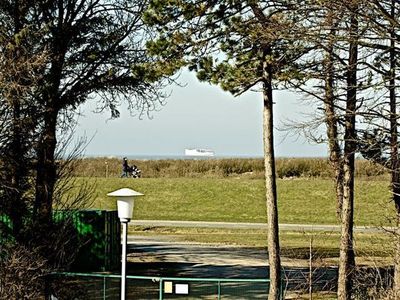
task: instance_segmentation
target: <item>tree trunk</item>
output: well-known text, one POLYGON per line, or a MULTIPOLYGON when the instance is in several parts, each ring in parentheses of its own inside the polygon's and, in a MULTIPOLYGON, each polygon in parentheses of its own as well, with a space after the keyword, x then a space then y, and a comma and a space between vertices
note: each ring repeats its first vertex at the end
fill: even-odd
POLYGON ((13 103, 12 107, 13 111, 12 130, 13 130, 10 154, 8 161, 10 165, 10 184, 8 196, 11 204, 10 209, 10 217, 12 221, 13 225, 13 233, 14 237, 18 237, 19 233, 22 228, 22 218, 24 214, 26 208, 23 202, 22 191, 22 177, 23 159, 21 134, 20 125, 21 120, 20 111, 20 105, 18 99, 13 99, 13 103))
MULTIPOLYGON (((52 44, 51 53, 52 60, 48 80, 50 84, 43 94, 43 125, 40 138, 37 149, 37 164, 35 206, 34 211, 36 215, 35 221, 38 221, 40 225, 47 225, 52 223, 52 210, 54 190, 55 184, 57 180, 57 168, 55 158, 56 147, 57 145, 56 134, 58 122, 58 114, 61 108, 60 103, 59 90, 61 82, 63 68, 67 47, 66 39, 63 38, 62 19, 58 24, 57 30, 54 34, 54 40, 52 44)), ((60 10, 58 13, 62 17, 62 1, 57 2, 60 10)))
MULTIPOLYGON (((391 180, 391 184, 394 202, 396 210, 396 214, 397 228, 400 224, 400 179, 398 171, 399 166, 398 145, 397 111, 396 110, 397 106, 396 99, 396 66, 397 62, 396 58, 395 39, 396 39, 395 30, 392 25, 390 32, 391 39, 390 42, 390 64, 389 83, 390 119, 390 135, 391 145, 390 158, 391 180)), ((400 231, 397 232, 395 243, 395 257, 394 280, 394 285, 395 299, 400 299, 400 231)), ((396 1, 392 0, 391 5, 391 17, 395 18, 396 1)))
POLYGON ((34 212, 36 221, 43 225, 52 223, 52 209, 54 188, 57 177, 57 173, 55 161, 56 142, 57 111, 52 105, 48 105, 44 117, 44 127, 37 151, 36 184, 36 192, 34 212))
MULTIPOLYGON (((10 216, 13 226, 13 233, 14 237, 18 237, 19 233, 22 228, 22 219, 26 209, 22 195, 22 183, 24 160, 24 154, 22 148, 21 117, 20 93, 18 90, 18 85, 22 79, 22 74, 14 79, 18 81, 18 83, 15 88, 11 92, 10 96, 11 96, 10 102, 12 110, 12 139, 10 144, 9 155, 5 162, 9 164, 10 175, 9 173, 9 183, 8 194, 10 206, 10 216)), ((22 28, 21 19, 20 4, 18 0, 16 0, 14 4, 14 35, 19 34, 22 28)), ((16 45, 17 50, 21 45, 16 45)))
POLYGON ((353 208, 354 186, 354 154, 345 155, 344 164, 344 186, 342 220, 339 265, 338 292, 338 300, 351 300, 351 295, 352 275, 355 265, 355 259, 353 245, 353 208))
POLYGON ((341 150, 338 141, 337 116, 335 110, 334 79, 334 46, 336 31, 336 25, 333 19, 333 13, 331 10, 327 16, 330 27, 327 49, 325 60, 325 112, 329 152, 329 158, 331 165, 334 170, 335 176, 334 181, 335 179, 336 205, 336 211, 338 219, 340 222, 343 202, 343 168, 341 154, 341 150))
POLYGON ((400 299, 400 248, 400 237, 399 222, 400 216, 398 211, 398 207, 396 207, 397 213, 397 221, 398 225, 397 226, 397 230, 395 238, 395 247, 394 252, 395 250, 394 259, 394 264, 395 262, 394 269, 394 282, 393 286, 395 298, 396 300, 400 299))
POLYGON ((354 179, 356 140, 355 119, 357 99, 357 72, 358 50, 357 31, 358 33, 358 21, 356 16, 357 10, 357 5, 353 4, 351 8, 350 31, 349 36, 350 40, 348 69, 347 74, 347 97, 345 121, 345 138, 344 155, 343 170, 344 174, 343 183, 343 201, 341 229, 340 255, 339 260, 338 300, 350 300, 352 293, 352 278, 355 265, 355 258, 353 246, 353 221, 354 199, 354 179))
POLYGON ((273 135, 273 118, 272 73, 270 65, 266 62, 264 62, 264 75, 263 98, 264 102, 263 119, 264 149, 265 178, 266 190, 266 198, 268 225, 268 247, 269 267, 270 279, 269 300, 275 300, 279 299, 281 280, 281 269, 280 254, 279 239, 278 216, 276 180, 275 165, 274 146, 273 135))

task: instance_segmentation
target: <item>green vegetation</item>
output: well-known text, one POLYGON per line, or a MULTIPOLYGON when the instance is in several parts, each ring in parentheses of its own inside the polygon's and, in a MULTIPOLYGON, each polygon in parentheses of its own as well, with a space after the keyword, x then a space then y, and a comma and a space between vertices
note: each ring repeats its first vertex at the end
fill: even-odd
MULTIPOLYGON (((128 187, 140 191, 146 195, 142 198, 138 198, 135 204, 134 219, 170 220, 226 221, 231 222, 266 222, 266 214, 264 190, 264 182, 260 179, 250 179, 243 177, 213 178, 201 177, 203 178, 143 178, 139 179, 121 178, 80 178, 79 181, 87 181, 95 186, 94 202, 91 207, 105 209, 114 208, 115 202, 105 195, 109 192, 124 187, 128 187)), ((318 178, 314 179, 301 178, 292 180, 284 179, 278 180, 279 211, 280 223, 329 224, 336 224, 335 203, 333 184, 331 180, 318 178)), ((393 216, 393 206, 390 200, 389 184, 385 181, 356 180, 355 225, 389 225, 388 217, 393 216)))

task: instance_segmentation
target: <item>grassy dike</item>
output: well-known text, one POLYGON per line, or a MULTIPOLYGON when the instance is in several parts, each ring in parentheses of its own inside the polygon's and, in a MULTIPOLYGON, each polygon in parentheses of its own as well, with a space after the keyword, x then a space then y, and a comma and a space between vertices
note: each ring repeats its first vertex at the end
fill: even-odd
MULTIPOLYGON (((95 186, 93 197, 94 201, 90 207, 104 209, 114 208, 114 202, 105 195, 109 192, 124 187, 128 187, 144 193, 144 197, 138 198, 135 204, 134 219, 163 220, 219 221, 234 222, 266 222, 266 214, 264 190, 264 181, 260 179, 249 179, 237 177, 227 178, 144 178, 138 179, 122 178, 80 178, 79 181, 86 181, 95 186)), ((328 179, 307 179, 301 178, 290 180, 281 179, 277 181, 278 186, 279 212, 280 223, 307 224, 337 224, 335 212, 335 199, 332 181, 328 179)), ((373 226, 390 225, 389 219, 394 213, 393 205, 390 201, 390 193, 387 181, 357 180, 355 196, 355 225, 369 225, 373 226)))
MULTIPOLYGON (((266 222, 266 213, 264 193, 264 181, 260 179, 251 179, 239 177, 217 178, 200 177, 202 178, 144 178, 138 179, 122 178, 79 178, 78 182, 86 182, 94 186, 93 202, 89 207, 103 209, 115 209, 115 202, 105 195, 109 192, 124 187, 128 187, 146 194, 135 201, 134 219, 245 222, 266 222)), ((335 213, 335 200, 332 180, 316 178, 312 179, 298 178, 300 179, 278 179, 279 213, 280 223, 305 224, 337 224, 335 213)), ((196 228, 171 228, 130 226, 130 234, 170 236, 171 240, 191 242, 210 243, 251 247, 266 247, 266 230, 241 230, 196 228)), ((387 181, 358 179, 356 185, 355 210, 355 225, 369 225, 374 226, 391 225, 389 221, 394 212, 387 181)), ((310 238, 312 237, 316 255, 325 258, 338 256, 339 232, 294 232, 282 231, 280 236, 283 255, 290 258, 307 258, 310 238)), ((358 233, 355 236, 356 251, 364 263, 367 257, 387 257, 391 255, 390 235, 358 233)))

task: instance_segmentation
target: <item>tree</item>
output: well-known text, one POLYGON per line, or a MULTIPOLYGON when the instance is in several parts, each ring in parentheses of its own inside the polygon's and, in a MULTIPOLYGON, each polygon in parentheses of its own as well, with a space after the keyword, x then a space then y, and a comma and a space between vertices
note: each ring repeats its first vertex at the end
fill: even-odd
POLYGON ((359 32, 357 12, 359 8, 358 2, 350 1, 349 6, 350 19, 349 32, 349 47, 348 64, 346 77, 347 85, 346 111, 345 116, 345 133, 344 138, 345 142, 344 149, 343 174, 343 196, 341 240, 340 247, 338 290, 338 299, 351 299, 352 277, 354 272, 355 262, 355 258, 353 242, 354 186, 355 154, 357 147, 357 139, 355 126, 356 122, 357 98, 357 89, 358 79, 357 75, 358 61, 358 38, 359 32))
POLYGON ((0 96, 1 108, 0 119, 2 123, 0 148, 2 163, 0 167, 1 199, 0 211, 10 217, 12 224, 13 236, 17 239, 23 226, 23 220, 28 216, 29 201, 27 197, 28 192, 32 187, 31 182, 33 155, 32 148, 35 142, 35 122, 38 110, 34 102, 30 100, 32 96, 32 85, 37 84, 39 72, 43 69, 46 52, 37 52, 34 45, 38 42, 40 32, 34 32, 27 24, 26 18, 32 8, 30 1, 3 1, 0 5, 0 96))
MULTIPOLYGON (((368 53, 363 54, 360 60, 360 34, 367 26, 364 19, 360 30, 360 12, 365 6, 363 1, 350 1, 338 3, 327 1, 321 1, 317 4, 313 5, 304 1, 303 9, 309 16, 308 20, 302 25, 304 34, 300 37, 314 45, 312 53, 302 64, 301 70, 304 74, 300 83, 296 83, 295 86, 323 103, 323 117, 319 119, 325 122, 327 130, 327 139, 329 147, 330 159, 335 171, 335 180, 337 204, 337 212, 341 225, 341 229, 338 288, 338 299, 350 299, 352 294, 352 277, 354 273, 355 263, 353 244, 354 179, 355 156, 357 149, 357 140, 356 118, 359 113, 360 106, 358 98, 359 93, 363 86, 369 87, 367 72, 364 68, 360 73, 360 64, 368 60, 368 53), (341 140, 343 147, 339 146, 341 140)), ((317 126, 323 123, 317 121, 317 126)))
MULTIPOLYGON (((15 280, 8 275, 13 269, 13 255, 25 263, 27 271, 42 275, 41 265, 43 259, 47 271, 68 267, 79 245, 69 218, 64 222, 53 222, 52 213, 53 205, 58 203, 61 188, 63 193, 69 188, 64 185, 68 181, 64 180, 57 186, 58 180, 64 176, 69 167, 58 161, 57 153, 63 145, 60 141, 72 126, 71 121, 78 106, 87 100, 97 98, 100 109, 110 109, 112 116, 117 118, 119 102, 126 100, 132 112, 136 110, 141 114, 148 112, 156 107, 158 101, 162 101, 162 95, 159 91, 159 73, 152 67, 155 62, 147 55, 144 42, 148 36, 146 27, 140 19, 146 1, 110 0, 41 0, 37 1, 19 0, 0 1, 0 117, 0 151, 1 155, 0 170, 0 240, 4 250, 0 256, 0 265, 8 265, 0 273, 0 285, 8 283, 2 279, 15 280), (24 256, 30 251, 41 257, 37 264, 24 256)), ((11 297, 23 298, 29 296, 19 289, 11 297)), ((86 193, 79 193, 74 203, 84 200, 86 193)), ((4 298, 8 294, 0 294, 4 298)))
POLYGON ((327 43, 325 50, 324 64, 325 97, 324 101, 325 107, 325 121, 327 129, 327 135, 329 150, 329 158, 335 173, 335 184, 337 208, 337 216, 340 221, 342 215, 343 197, 343 162, 342 151, 339 144, 338 122, 337 103, 337 98, 335 95, 335 60, 335 42, 337 42, 338 21, 338 17, 334 12, 334 7, 328 3, 326 19, 328 24, 327 43))
POLYGON ((50 0, 36 1, 28 18, 30 26, 40 32, 45 32, 36 46, 38 51, 47 51, 48 55, 38 83, 34 87, 33 99, 41 111, 37 128, 39 134, 36 150, 36 169, 34 215, 36 220, 43 224, 51 222, 54 187, 57 179, 57 168, 55 157, 57 142, 57 132, 62 114, 70 113, 82 103, 95 96, 101 99, 101 109, 110 108, 113 117, 117 117, 119 113, 117 108, 120 101, 125 100, 132 110, 136 109, 142 112, 153 109, 156 101, 160 99, 154 74, 147 73, 145 65, 153 63, 144 50, 144 41, 147 36, 144 24, 141 20, 141 13, 144 8, 144 1, 112 0, 103 1, 91 0, 72 1, 50 0))
POLYGON ((145 15, 147 22, 155 27, 160 34, 155 41, 148 43, 149 50, 177 70, 185 65, 191 70, 196 72, 199 80, 218 85, 223 89, 236 96, 255 88, 261 88, 263 99, 263 120, 266 197, 268 224, 268 248, 270 271, 270 281, 269 299, 278 299, 281 279, 280 250, 279 242, 277 198, 275 170, 275 159, 273 137, 273 96, 274 84, 285 81, 290 76, 295 76, 296 72, 293 62, 307 52, 295 39, 287 39, 289 30, 299 18, 291 10, 291 1, 219 1, 175 2, 154 0, 150 2, 149 8, 145 15))
MULTIPOLYGON (((399 171, 400 163, 398 149, 398 139, 397 82, 398 63, 396 58, 399 52, 397 45, 399 38, 397 34, 397 30, 400 24, 397 20, 399 13, 398 2, 389 0, 387 1, 372 1, 370 5, 369 13, 362 14, 364 19, 372 20, 371 32, 378 42, 373 39, 365 42, 366 46, 376 53, 373 60, 367 64, 368 68, 375 74, 376 97, 377 101, 368 108, 366 121, 367 127, 361 134, 359 143, 360 151, 365 158, 382 165, 390 171, 391 177, 391 184, 392 198, 396 211, 395 222, 397 228, 400 225, 400 180, 399 171), (389 101, 384 101, 386 97, 389 101)), ((396 234, 394 257, 395 270, 394 275, 394 292, 396 299, 400 298, 400 244, 399 233, 396 234)))
POLYGON ((338 299, 350 299, 352 294, 352 278, 355 266, 355 257, 353 245, 354 183, 355 155, 357 148, 356 118, 357 112, 357 98, 359 79, 358 75, 359 57, 359 17, 358 13, 361 6, 358 1, 345 1, 340 5, 334 6, 342 16, 332 19, 332 7, 330 3, 321 9, 327 8, 327 17, 329 28, 327 47, 323 47, 326 54, 325 74, 325 111, 328 137, 331 155, 330 156, 336 169, 336 186, 338 209, 341 222, 340 255, 339 260, 338 299), (337 142, 337 118, 335 111, 332 70, 334 61, 343 63, 343 88, 345 92, 345 100, 343 120, 344 144, 342 158, 339 157, 340 152, 337 142), (334 44, 343 45, 337 50, 347 56, 346 60, 334 58, 335 53, 334 44), (338 41, 335 37, 338 18, 344 26, 338 41), (349 50, 342 50, 346 45, 349 50))
POLYGON ((308 15, 307 22, 297 24, 298 38, 309 44, 312 51, 304 60, 298 63, 298 70, 302 75, 289 82, 292 88, 308 96, 312 103, 321 102, 322 106, 313 115, 314 120, 307 120, 303 122, 294 121, 286 125, 287 129, 304 135, 316 143, 328 143, 329 160, 334 172, 334 179, 336 198, 336 211, 337 217, 340 223, 343 201, 343 151, 340 142, 343 138, 341 127, 343 116, 342 99, 341 83, 343 79, 343 69, 345 62, 338 54, 339 50, 344 52, 342 31, 343 19, 343 8, 340 4, 329 1, 320 1, 318 5, 309 3, 309 1, 301 1, 297 13, 308 15), (320 134, 321 126, 325 126, 326 132, 326 137, 320 134))

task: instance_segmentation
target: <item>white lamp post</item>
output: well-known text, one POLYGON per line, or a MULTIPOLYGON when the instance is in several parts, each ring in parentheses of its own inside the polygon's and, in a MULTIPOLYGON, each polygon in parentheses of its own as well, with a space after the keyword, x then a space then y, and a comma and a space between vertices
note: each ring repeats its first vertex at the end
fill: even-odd
POLYGON ((143 194, 128 188, 123 188, 107 194, 107 196, 116 197, 117 200, 118 216, 122 225, 123 230, 122 243, 121 282, 121 300, 126 300, 126 262, 127 258, 126 254, 127 242, 127 225, 131 218, 133 213, 134 203, 134 197, 138 196, 142 196, 143 194))

